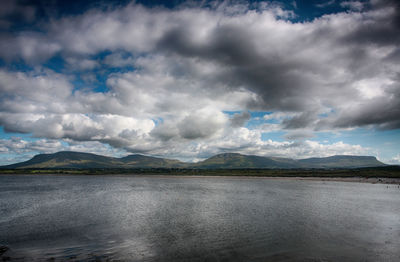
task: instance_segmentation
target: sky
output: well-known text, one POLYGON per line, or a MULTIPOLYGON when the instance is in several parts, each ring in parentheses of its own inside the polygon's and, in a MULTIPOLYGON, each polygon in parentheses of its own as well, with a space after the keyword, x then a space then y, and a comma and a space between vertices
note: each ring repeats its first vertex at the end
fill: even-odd
POLYGON ((69 150, 119 157, 135 153, 191 161, 198 161, 219 153, 232 152, 253 155, 296 158, 323 157, 334 155, 371 155, 388 164, 400 164, 400 2, 392 0, 338 1, 111 1, 82 1, 2 0, 0 8, 0 165, 24 161, 37 154, 69 150))

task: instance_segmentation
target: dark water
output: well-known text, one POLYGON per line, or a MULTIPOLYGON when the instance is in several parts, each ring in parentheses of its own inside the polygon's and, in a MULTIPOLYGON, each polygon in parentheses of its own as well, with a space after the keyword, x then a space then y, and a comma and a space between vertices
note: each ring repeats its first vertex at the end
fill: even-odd
POLYGON ((146 261, 400 261, 400 189, 393 185, 334 182, 303 181, 255 178, 197 177, 192 178, 128 176, 28 176, 0 176, 0 244, 11 248, 2 256, 24 261, 53 259, 57 260, 146 261))

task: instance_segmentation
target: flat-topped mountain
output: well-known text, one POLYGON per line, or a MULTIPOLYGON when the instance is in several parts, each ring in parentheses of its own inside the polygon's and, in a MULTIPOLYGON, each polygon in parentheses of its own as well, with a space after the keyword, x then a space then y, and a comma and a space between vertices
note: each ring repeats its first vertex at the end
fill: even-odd
POLYGON ((292 159, 284 158, 280 158, 266 157, 251 155, 244 155, 236 153, 225 153, 213 156, 199 163, 193 164, 194 167, 207 168, 295 168, 299 167, 297 161, 292 159))
POLYGON ((87 153, 65 151, 52 154, 40 154, 27 161, 0 167, 11 169, 38 168, 67 168, 74 169, 97 168, 188 168, 211 169, 234 169, 238 168, 279 169, 306 168, 348 168, 371 167, 384 166, 385 164, 379 161, 374 156, 357 156, 341 155, 319 158, 296 159, 272 157, 266 157, 251 155, 244 155, 236 153, 229 153, 219 154, 197 163, 187 163, 176 160, 147 156, 138 154, 130 155, 120 158, 110 157, 87 153))
POLYGON ((379 161, 373 156, 362 156, 340 155, 333 156, 322 158, 311 158, 298 160, 298 162, 306 167, 311 166, 315 168, 334 168, 338 167, 350 168, 367 167, 384 166, 385 164, 379 161))
POLYGON ((295 160, 296 159, 273 157, 266 157, 251 155, 244 155, 236 153, 225 153, 216 155, 196 164, 192 164, 201 168, 277 168, 281 169, 294 168, 350 168, 369 167, 384 166, 385 164, 379 161, 373 156, 361 156, 339 155, 321 158, 311 158, 295 160))

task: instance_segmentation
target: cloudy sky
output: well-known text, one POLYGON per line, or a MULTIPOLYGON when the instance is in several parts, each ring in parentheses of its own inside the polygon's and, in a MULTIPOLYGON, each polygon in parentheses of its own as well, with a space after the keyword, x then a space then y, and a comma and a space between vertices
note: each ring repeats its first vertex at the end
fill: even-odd
POLYGON ((338 1, 185 1, 30 1, 2 0, 0 10, 0 164, 9 164, 28 159, 36 154, 70 150, 118 156, 136 153, 192 161, 197 161, 222 152, 301 158, 339 154, 372 155, 387 163, 400 164, 400 3, 394 0, 338 1))

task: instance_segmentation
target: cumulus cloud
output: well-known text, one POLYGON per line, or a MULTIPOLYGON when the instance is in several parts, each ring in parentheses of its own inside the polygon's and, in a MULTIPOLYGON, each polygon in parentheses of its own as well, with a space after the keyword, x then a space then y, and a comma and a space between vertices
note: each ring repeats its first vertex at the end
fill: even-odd
POLYGON ((3 70, 0 70, 0 99, 1 103, 0 107, 2 115, 16 113, 38 113, 40 112, 67 113, 66 107, 68 107, 68 101, 73 89, 72 85, 65 76, 49 71, 29 72, 31 73, 19 72, 11 72, 3 70))
POLYGON ((61 151, 75 151, 99 154, 109 156, 123 156, 127 154, 126 151, 120 149, 116 149, 99 142, 80 142, 78 143, 72 140, 67 139, 60 141, 61 140, 45 139, 24 139, 20 137, 12 137, 9 139, 0 139, 0 153, 7 157, 3 158, 0 158, 0 165, 4 165, 18 162, 25 161, 37 154, 42 154, 53 153, 61 151))
MULTIPOLYGON (((133 3, 113 8, 91 9, 79 15, 52 17, 48 23, 37 24, 40 30, 23 30, 0 35, 0 57, 9 64, 22 60, 34 69, 21 71, 4 68, 0 69, 0 124, 8 132, 31 133, 34 137, 106 144, 132 152, 141 152, 195 159, 217 152, 228 151, 295 156, 299 154, 314 156, 325 153, 364 152, 362 148, 345 144, 316 144, 309 139, 315 131, 328 131, 362 127, 385 129, 400 129, 399 47, 400 43, 399 4, 394 1, 372 0, 365 4, 355 1, 342 2, 342 6, 353 11, 324 15, 309 22, 293 22, 294 13, 276 4, 267 3, 249 4, 244 3, 214 2, 206 7, 187 3, 172 9, 147 7, 133 3), (87 86, 76 88, 73 74, 78 72, 88 79, 95 78, 94 69, 106 74, 105 91, 97 92, 87 86), (251 117, 248 110, 268 112, 256 132, 243 127, 251 117), (262 141, 261 132, 287 130, 285 142, 262 141), (65 62, 64 72, 55 73, 42 64, 57 55, 65 62), (129 70, 104 73, 107 69, 129 67, 129 70), (241 112, 230 117, 223 113, 227 111, 241 112)), ((1 19, 20 9, 11 3, 10 7, 0 15, 1 19)))
POLYGON ((331 143, 322 143, 310 140, 305 138, 297 141, 274 141, 270 139, 264 140, 261 137, 263 130, 252 130, 243 127, 234 129, 226 129, 218 136, 198 141, 197 143, 176 143, 173 141, 157 148, 153 146, 152 154, 171 157, 189 161, 204 159, 212 155, 224 152, 233 152, 253 155, 287 157, 296 159, 303 158, 321 156, 328 156, 340 154, 355 155, 369 155, 373 153, 371 149, 363 147, 359 145, 353 145, 341 142, 331 143))
POLYGON ((397 154, 397 155, 387 161, 387 163, 394 165, 400 165, 400 154, 397 154))
POLYGON ((189 139, 205 138, 213 135, 220 130, 226 121, 225 115, 221 113, 215 114, 206 114, 202 113, 195 115, 190 115, 185 117, 177 126, 180 134, 182 138, 189 139))
POLYGON ((19 137, 12 137, 9 139, 0 139, 0 152, 4 153, 13 152, 20 153, 18 154, 25 153, 29 153, 33 151, 37 151, 45 153, 51 153, 59 151, 63 148, 62 142, 55 140, 51 140, 43 139, 32 141, 25 140, 19 137))

